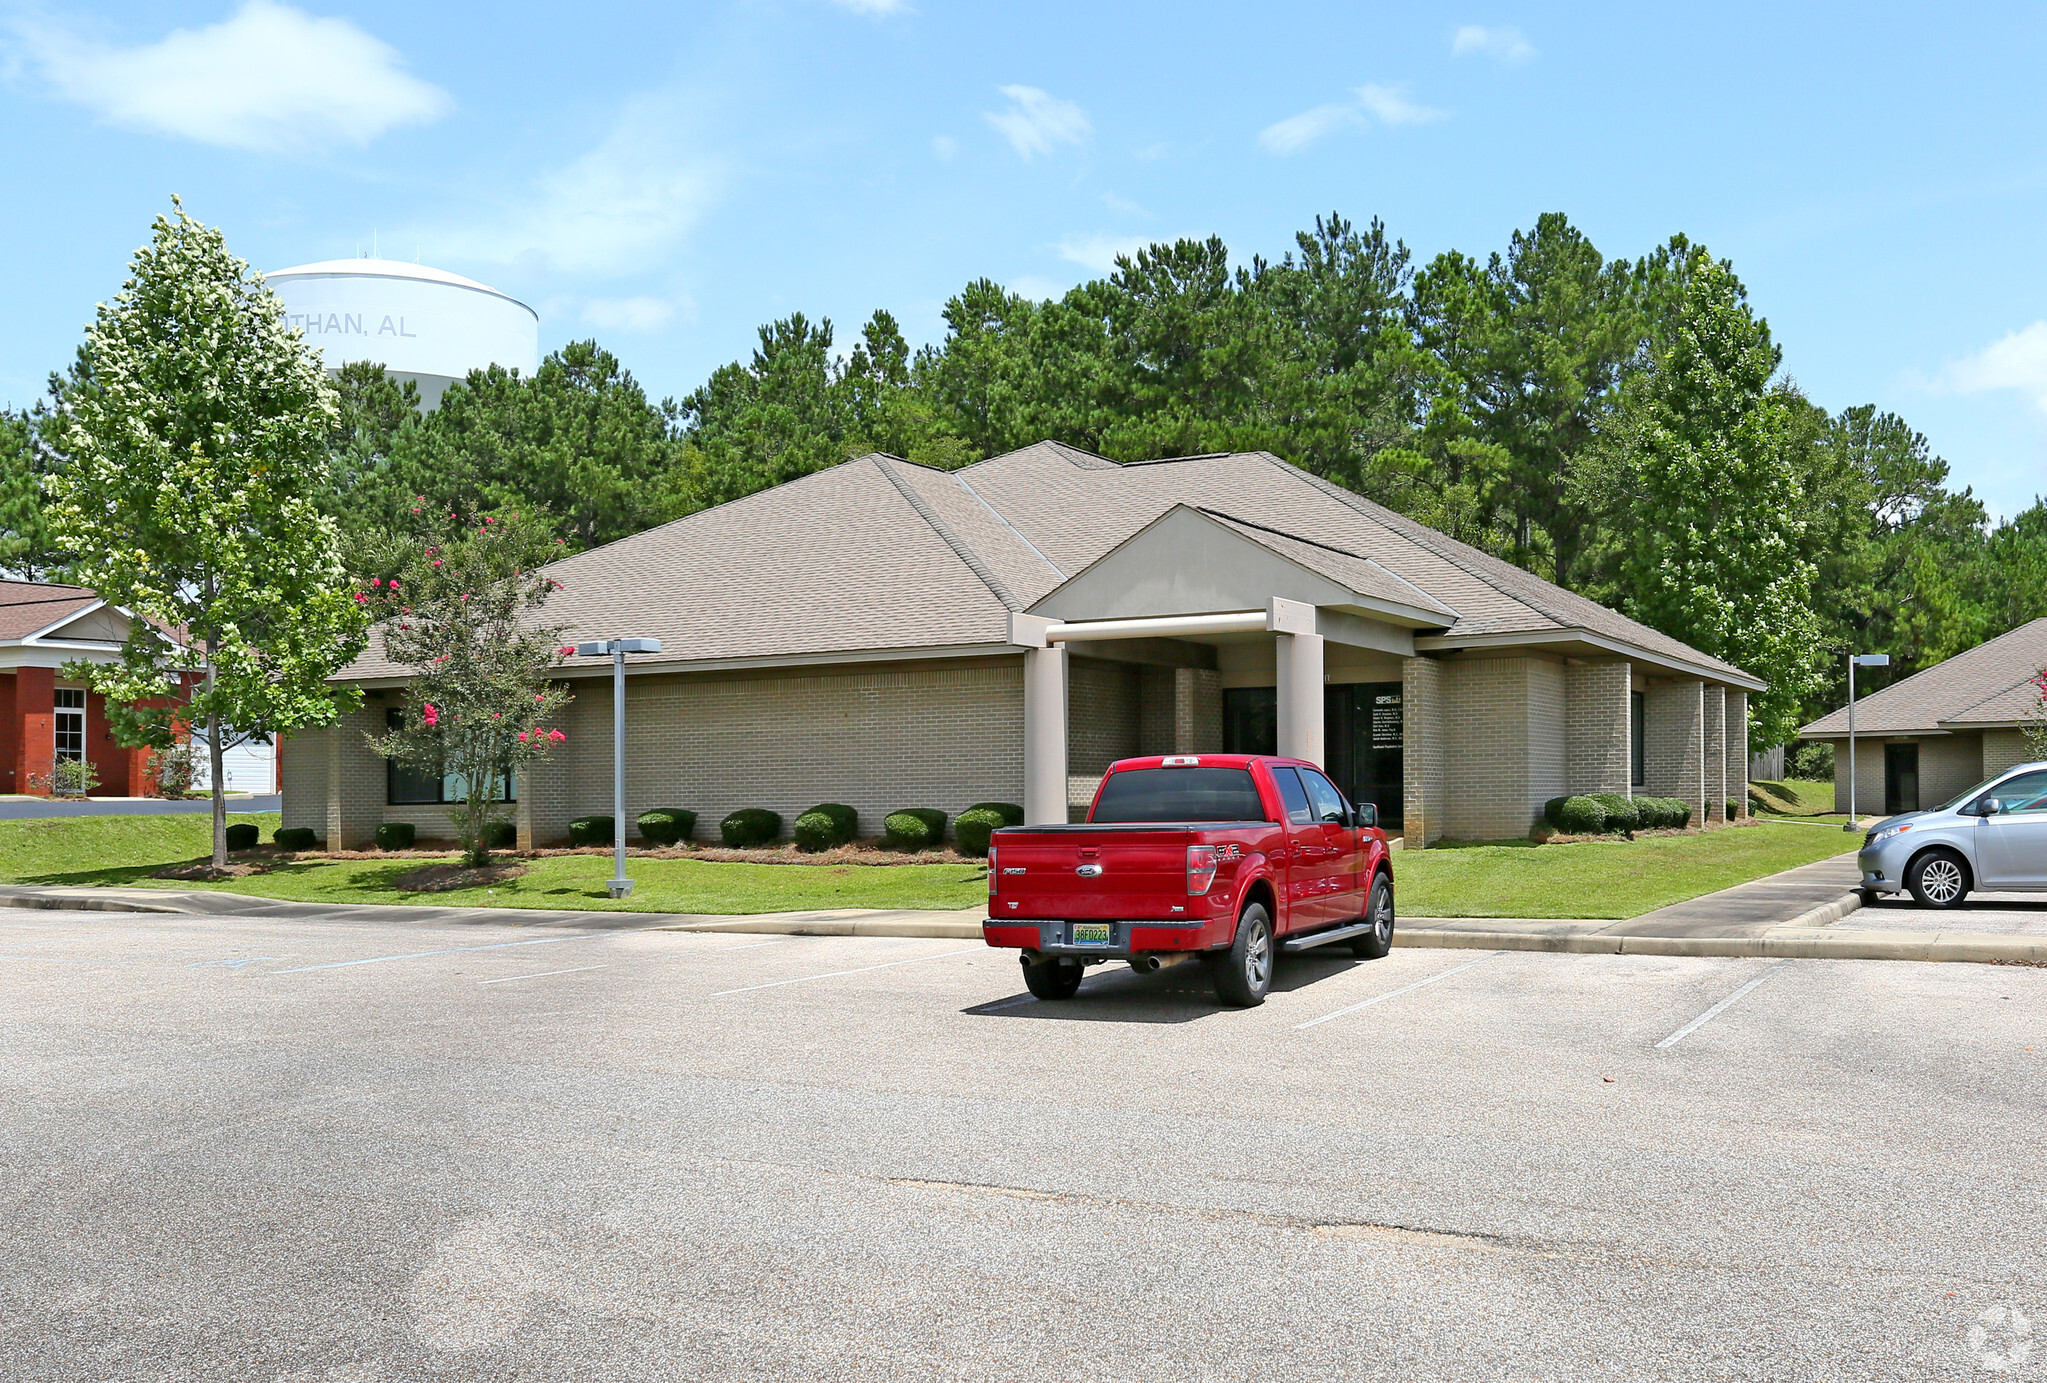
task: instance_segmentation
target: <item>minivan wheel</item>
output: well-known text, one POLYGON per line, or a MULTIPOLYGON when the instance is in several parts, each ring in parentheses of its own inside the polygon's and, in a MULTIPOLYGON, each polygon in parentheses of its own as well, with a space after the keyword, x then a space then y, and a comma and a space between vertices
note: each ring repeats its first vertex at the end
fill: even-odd
POLYGON ((1023 964, 1024 981, 1030 993, 1040 1000, 1064 1000, 1072 998, 1078 990, 1084 977, 1084 967, 1080 962, 1063 960, 1045 960, 1034 963, 1027 960, 1023 964))
POLYGON ((1245 908, 1239 919, 1235 939, 1227 951, 1212 953, 1205 957, 1218 998, 1226 1004, 1242 1007, 1261 1005, 1270 990, 1277 951, 1269 915, 1262 904, 1254 902, 1245 908))
POLYGON ((1969 876, 1966 862, 1953 851, 1938 849, 1924 853, 1913 860, 1906 871, 1905 884, 1918 904, 1925 907, 1943 909, 1955 907, 1965 899, 1969 891, 1969 876))
POLYGON ((1360 937, 1351 944, 1352 954, 1359 959, 1377 959, 1385 957, 1392 947, 1395 922, 1394 894, 1390 880, 1383 873, 1376 876, 1371 889, 1365 918, 1373 929, 1360 937))

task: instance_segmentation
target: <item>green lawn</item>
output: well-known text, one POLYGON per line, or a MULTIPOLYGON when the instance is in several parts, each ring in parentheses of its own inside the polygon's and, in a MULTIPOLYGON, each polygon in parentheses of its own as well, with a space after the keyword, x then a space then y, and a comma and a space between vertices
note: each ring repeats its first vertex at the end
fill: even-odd
MULTIPOLYGON (((986 900, 986 870, 978 864, 859 866, 774 865, 635 858, 628 866, 636 885, 632 899, 614 903, 605 891, 612 869, 611 856, 569 855, 540 858, 525 876, 494 887, 429 894, 399 892, 390 881, 422 864, 419 859, 316 862, 283 865, 269 873, 208 884, 149 879, 158 868, 203 856, 210 847, 210 820, 204 816, 104 816, 0 822, 0 882, 75 885, 118 885, 176 888, 208 887, 257 896, 306 901, 715 913, 742 913, 841 908, 965 908, 986 900)), ((280 822, 277 813, 230 817, 257 823, 266 839, 280 822)))
POLYGON ((1816 816, 1834 814, 1836 810, 1835 786, 1832 780, 1787 780, 1771 782, 1757 780, 1750 783, 1751 791, 1763 800, 1768 810, 1790 816, 1816 816))
POLYGON ((1860 843, 1837 830, 1767 822, 1750 827, 1734 827, 1697 834, 1563 844, 1436 845, 1422 851, 1402 851, 1394 860, 1400 911, 1407 916, 1540 917, 1621 919, 1843 852, 1860 843))

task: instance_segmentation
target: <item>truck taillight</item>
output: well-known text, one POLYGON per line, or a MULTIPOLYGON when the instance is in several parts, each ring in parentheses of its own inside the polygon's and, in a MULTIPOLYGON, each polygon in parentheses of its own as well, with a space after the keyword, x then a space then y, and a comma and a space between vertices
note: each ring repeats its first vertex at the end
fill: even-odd
POLYGON ((988 881, 988 891, 991 896, 996 895, 998 874, 997 863, 997 847, 991 843, 988 850, 987 859, 988 881))
POLYGON ((1201 896, 1208 893, 1214 881, 1219 864, 1219 852, 1214 845, 1194 845, 1187 848, 1186 867, 1188 896, 1201 896))

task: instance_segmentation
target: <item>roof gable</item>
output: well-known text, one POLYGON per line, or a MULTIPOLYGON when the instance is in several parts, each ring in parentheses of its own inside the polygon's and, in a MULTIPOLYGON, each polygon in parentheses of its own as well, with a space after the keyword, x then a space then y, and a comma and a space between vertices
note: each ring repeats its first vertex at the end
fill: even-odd
MULTIPOLYGON (((1963 727, 2013 723, 2038 701, 2027 684, 2047 663, 2047 616, 2018 627, 1868 695, 1856 698, 1856 733, 1935 733, 1948 723, 1963 727)), ((1799 733, 1807 739, 1847 735, 1847 712, 1845 706, 1805 726, 1799 733)))

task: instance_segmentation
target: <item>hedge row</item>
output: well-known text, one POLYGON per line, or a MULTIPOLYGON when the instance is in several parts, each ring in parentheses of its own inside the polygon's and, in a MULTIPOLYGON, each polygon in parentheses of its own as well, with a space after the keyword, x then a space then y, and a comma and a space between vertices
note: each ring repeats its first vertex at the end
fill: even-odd
MULTIPOLYGON (((851 843, 858 831, 858 810, 843 803, 821 803, 798 816, 791 831, 798 848, 811 853, 851 843)), ((929 808, 907 808, 884 817, 884 846, 910 852, 942 845, 949 817, 943 811, 929 808)), ((959 849, 965 854, 986 855, 993 830, 1023 823, 1023 808, 1012 803, 984 802, 968 807, 953 824, 959 849)), ((783 820, 779 813, 761 808, 744 808, 728 814, 719 824, 720 839, 729 848, 749 848, 771 844, 782 836, 783 820)), ((640 838, 661 847, 692 838, 698 815, 684 808, 661 808, 640 814, 635 821, 640 838)), ((614 844, 616 824, 611 815, 592 815, 570 821, 567 836, 572 848, 614 844)), ((376 829, 377 845, 386 850, 411 849, 417 830, 410 822, 385 822, 376 829)), ((316 842, 309 828, 281 828, 276 834, 277 844, 288 849, 311 849, 316 842)), ((229 828, 230 849, 249 849, 259 842, 256 827, 240 824, 229 828)), ((493 848, 511 848, 517 835, 511 824, 502 822, 491 843, 493 848)))
POLYGON ((1643 796, 1629 797, 1613 792, 1552 798, 1545 804, 1544 817, 1552 827, 1567 834, 1632 833, 1637 830, 1662 829, 1682 829, 1690 825, 1691 805, 1678 799, 1643 796))

